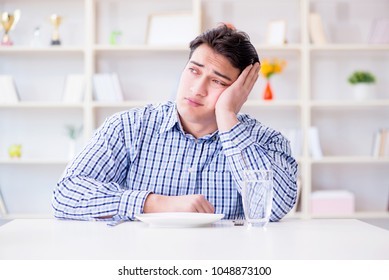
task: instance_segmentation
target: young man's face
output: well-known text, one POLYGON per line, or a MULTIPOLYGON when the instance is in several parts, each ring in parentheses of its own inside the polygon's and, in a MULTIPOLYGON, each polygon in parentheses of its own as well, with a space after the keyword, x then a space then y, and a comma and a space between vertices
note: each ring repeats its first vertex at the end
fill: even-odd
POLYGON ((190 131, 192 126, 196 125, 216 131, 217 127, 215 113, 215 107, 219 97, 238 77, 240 72, 238 68, 233 67, 227 58, 215 52, 206 44, 202 44, 194 51, 181 76, 180 82, 178 90, 176 103, 181 122, 184 128, 190 131))

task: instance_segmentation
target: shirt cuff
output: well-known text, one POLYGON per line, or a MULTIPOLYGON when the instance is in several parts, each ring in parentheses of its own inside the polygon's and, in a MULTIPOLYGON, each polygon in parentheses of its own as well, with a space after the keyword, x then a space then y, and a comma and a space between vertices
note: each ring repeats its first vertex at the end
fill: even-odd
POLYGON ((239 154, 248 147, 254 143, 250 136, 250 134, 245 125, 241 123, 237 123, 230 131, 220 133, 219 136, 222 144, 223 150, 226 156, 231 156, 239 154))
POLYGON ((118 211, 117 215, 128 219, 134 220, 136 214, 140 214, 143 213, 143 209, 144 203, 147 197, 151 192, 149 191, 134 191, 128 190, 123 192, 121 199, 119 203, 118 211))

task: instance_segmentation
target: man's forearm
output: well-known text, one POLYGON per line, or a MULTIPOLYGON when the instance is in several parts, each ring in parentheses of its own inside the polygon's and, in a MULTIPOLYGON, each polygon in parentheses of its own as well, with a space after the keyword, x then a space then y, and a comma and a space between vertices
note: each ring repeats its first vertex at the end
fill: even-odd
POLYGON ((54 193, 54 198, 52 203, 55 217, 65 219, 89 220, 99 218, 113 218, 115 215, 121 218, 134 219, 135 214, 143 213, 143 204, 149 192, 145 191, 140 191, 122 190, 117 183, 102 183, 92 179, 79 176, 66 178, 59 183, 57 188, 54 193))
POLYGON ((214 213, 215 209, 206 199, 203 195, 191 195, 175 196, 171 196, 159 195, 151 193, 147 197, 144 204, 144 213, 170 212, 186 212, 209 213, 214 213))
POLYGON ((237 118, 235 113, 233 112, 218 112, 217 110, 216 115, 217 124, 219 132, 227 132, 231 130, 239 121, 237 118))

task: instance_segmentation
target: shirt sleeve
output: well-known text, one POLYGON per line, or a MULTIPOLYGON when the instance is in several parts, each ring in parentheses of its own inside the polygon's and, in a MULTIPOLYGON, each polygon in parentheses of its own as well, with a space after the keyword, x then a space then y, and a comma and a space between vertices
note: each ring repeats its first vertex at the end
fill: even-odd
POLYGON ((64 219, 93 220, 100 217, 113 216, 108 220, 133 219, 135 214, 143 212, 144 201, 149 193, 148 191, 139 191, 129 190, 126 180, 128 156, 126 150, 126 144, 124 139, 123 126, 118 116, 114 116, 107 120, 103 125, 95 134, 91 141, 66 169, 55 190, 52 203, 55 217, 64 219))
POLYGON ((289 141, 278 132, 272 129, 259 124, 254 120, 247 122, 240 122, 227 132, 220 133, 220 138, 222 143, 224 154, 226 155, 228 164, 233 177, 237 183, 238 192, 241 193, 243 178, 243 170, 254 169, 267 169, 273 171, 273 188, 274 194, 273 198, 272 213, 270 219, 272 221, 278 221, 289 212, 296 202, 297 190, 296 175, 297 177, 297 162, 291 156, 289 141))

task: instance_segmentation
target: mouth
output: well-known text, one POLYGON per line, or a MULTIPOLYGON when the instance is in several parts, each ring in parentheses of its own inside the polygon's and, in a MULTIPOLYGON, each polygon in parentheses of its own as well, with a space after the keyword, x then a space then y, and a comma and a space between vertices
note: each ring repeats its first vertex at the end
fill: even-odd
POLYGON ((199 102, 193 99, 189 98, 184 98, 189 105, 192 106, 197 107, 202 106, 204 105, 199 102))

